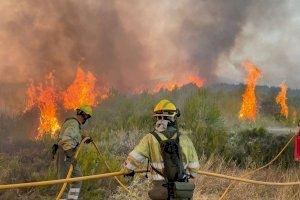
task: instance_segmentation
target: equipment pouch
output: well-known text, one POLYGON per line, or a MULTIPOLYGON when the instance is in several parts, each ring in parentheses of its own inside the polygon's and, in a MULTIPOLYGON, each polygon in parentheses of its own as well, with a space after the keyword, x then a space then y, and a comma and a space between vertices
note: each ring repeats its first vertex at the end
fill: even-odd
POLYGON ((174 185, 174 194, 175 198, 185 198, 192 199, 195 188, 195 184, 190 182, 175 182, 174 185))

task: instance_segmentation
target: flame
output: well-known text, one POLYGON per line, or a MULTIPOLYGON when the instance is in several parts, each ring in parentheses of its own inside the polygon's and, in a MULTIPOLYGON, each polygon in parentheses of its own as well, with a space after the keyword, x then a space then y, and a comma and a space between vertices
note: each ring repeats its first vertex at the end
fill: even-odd
POLYGON ((26 92, 28 97, 27 104, 24 110, 26 112, 33 108, 36 104, 39 109, 40 113, 40 124, 38 128, 38 134, 36 137, 37 141, 43 138, 45 134, 50 134, 51 138, 55 138, 57 132, 60 128, 57 117, 57 104, 63 99, 63 104, 65 109, 75 109, 82 105, 89 105, 94 106, 98 103, 97 98, 102 100, 108 98, 110 90, 106 87, 99 88, 99 91, 97 91, 95 86, 96 80, 95 76, 90 72, 86 72, 79 68, 78 68, 76 77, 72 84, 68 87, 66 91, 59 93, 55 90, 54 83, 54 78, 52 72, 46 77, 45 85, 41 84, 37 87, 31 82, 26 92), (58 95, 62 96, 62 98, 58 98, 58 95))
POLYGON ((57 98, 55 89, 54 88, 54 81, 53 74, 51 73, 47 76, 46 80, 45 85, 41 84, 37 87, 35 87, 32 82, 29 88, 28 87, 27 94, 29 99, 25 110, 27 111, 31 109, 34 105, 37 105, 39 109, 40 113, 40 123, 38 129, 38 134, 35 138, 36 140, 40 140, 43 138, 45 134, 50 134, 51 138, 55 138, 56 134, 56 133, 60 128, 57 117, 57 106, 56 102, 57 98))
POLYGON ((88 105, 95 106, 98 102, 97 103, 97 98, 104 99, 108 97, 108 90, 106 90, 101 94, 95 90, 96 79, 95 76, 90 72, 86 72, 84 71, 80 68, 78 68, 76 77, 74 81, 67 89, 63 94, 64 108, 67 109, 77 109, 79 106, 84 105, 88 105))
POLYGON ((169 91, 173 91, 176 88, 180 88, 185 85, 192 84, 196 85, 198 87, 202 87, 203 85, 203 83, 198 76, 194 75, 191 75, 180 81, 178 80, 174 80, 170 82, 163 82, 159 83, 156 85, 151 89, 151 93, 157 93, 162 90, 165 89, 169 91))
POLYGON ((288 89, 285 83, 286 82, 282 82, 280 86, 281 87, 281 91, 280 92, 276 98, 276 103, 280 105, 281 107, 281 114, 285 117, 287 118, 289 113, 289 111, 288 106, 286 102, 287 98, 287 91, 288 89))
POLYGON ((258 78, 262 77, 262 74, 260 70, 249 61, 244 61, 242 64, 245 68, 247 70, 248 74, 244 81, 247 86, 246 90, 243 96, 243 100, 240 112, 239 113, 240 118, 244 119, 249 119, 254 122, 256 118, 257 106, 255 91, 257 80, 258 78))
POLYGON ((32 82, 31 80, 30 85, 27 90, 26 93, 28 97, 27 104, 23 112, 25 113, 26 112, 32 109, 32 107, 35 105, 36 101, 35 103, 36 93, 36 89, 33 83, 33 80, 32 82))

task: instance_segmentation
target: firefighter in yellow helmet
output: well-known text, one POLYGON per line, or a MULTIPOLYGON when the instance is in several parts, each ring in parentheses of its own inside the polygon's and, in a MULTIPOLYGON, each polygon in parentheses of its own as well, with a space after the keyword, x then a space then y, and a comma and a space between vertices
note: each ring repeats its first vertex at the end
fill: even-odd
MULTIPOLYGON (((57 154, 58 174, 59 178, 62 179, 66 178, 70 165, 72 164, 74 168, 73 169, 72 177, 78 177, 83 176, 78 165, 75 157, 75 153, 77 148, 84 136, 82 135, 81 126, 93 115, 93 111, 90 105, 84 105, 79 107, 76 111, 76 117, 66 119, 62 126, 58 139, 58 143, 52 148, 56 149, 53 154, 55 155, 57 149, 58 152, 57 154)), ((61 199, 68 199, 77 200, 79 195, 81 186, 81 182, 74 182, 76 183, 68 184, 66 189, 61 199)), ((88 143, 92 142, 92 139, 90 139, 85 142, 88 143)))
POLYGON ((179 132, 177 125, 177 119, 181 114, 174 104, 169 101, 164 99, 157 104, 154 109, 154 115, 156 122, 154 131, 146 135, 129 155, 125 163, 125 170, 128 175, 134 175, 134 171, 144 160, 148 159, 151 167, 151 172, 154 186, 148 193, 149 197, 154 200, 175 199, 191 199, 195 185, 188 180, 197 176, 194 171, 199 169, 199 161, 195 149, 191 140, 185 135, 179 132))

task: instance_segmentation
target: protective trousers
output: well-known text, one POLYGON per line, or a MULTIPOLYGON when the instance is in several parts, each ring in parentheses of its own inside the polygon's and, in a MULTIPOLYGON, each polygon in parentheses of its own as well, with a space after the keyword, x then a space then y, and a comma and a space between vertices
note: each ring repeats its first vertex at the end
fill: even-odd
MULTIPOLYGON (((59 179, 63 179, 66 178, 67 174, 71 164, 70 158, 68 158, 65 154, 64 150, 60 147, 58 148, 57 157, 58 177, 59 179)), ((65 191, 64 192, 62 197, 61 200, 77 200, 79 196, 81 186, 82 182, 75 182, 70 184, 68 183, 65 191)), ((74 167, 71 178, 72 177, 80 177, 83 175, 82 174, 78 165, 77 163, 74 167)), ((72 150, 76 151, 75 149, 72 150)))
MULTIPOLYGON (((166 183, 165 181, 153 181, 153 187, 148 193, 149 196, 151 200, 167 200, 168 198, 168 192, 167 188, 162 185, 166 183)), ((189 199, 183 198, 171 198, 171 200, 187 200, 189 199)))

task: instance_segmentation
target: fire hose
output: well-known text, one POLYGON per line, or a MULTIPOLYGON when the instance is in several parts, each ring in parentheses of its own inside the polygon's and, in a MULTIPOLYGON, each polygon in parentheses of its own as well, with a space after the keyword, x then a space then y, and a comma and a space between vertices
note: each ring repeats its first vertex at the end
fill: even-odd
MULTIPOLYGON (((125 175, 128 173, 121 170, 121 171, 102 174, 93 175, 78 177, 66 179, 61 179, 44 181, 34 182, 22 183, 12 184, 0 185, 0 190, 16 189, 32 187, 44 186, 53 185, 64 183, 68 183, 75 182, 91 180, 108 178, 125 175)), ((216 178, 220 179, 224 179, 228 180, 241 182, 251 184, 267 186, 285 187, 286 186, 298 186, 300 185, 300 181, 288 182, 269 182, 261 181, 250 179, 243 178, 216 173, 199 170, 193 172, 197 173, 197 174, 216 178)), ((148 171, 145 169, 140 169, 135 171, 135 173, 144 173, 148 171)))
MULTIPOLYGON (((265 165, 263 166, 246 173, 241 176, 241 178, 245 178, 261 170, 266 168, 272 164, 279 158, 292 142, 296 136, 296 134, 294 134, 291 138, 281 150, 272 160, 265 165)), ((232 181, 223 193, 219 199, 219 200, 223 200, 228 192, 229 192, 230 188, 234 186, 235 182, 233 181, 232 181)))
MULTIPOLYGON (((112 172, 111 169, 105 159, 98 147, 94 141, 92 141, 92 143, 95 148, 96 149, 99 156, 102 161, 105 165, 108 171, 111 172, 112 172)), ((90 139, 89 137, 85 137, 81 142, 79 146, 76 151, 75 156, 75 158, 77 158, 84 143, 89 139, 90 139)), ((126 186, 115 176, 113 177, 120 186, 123 189, 130 194, 134 196, 126 186)), ((68 183, 66 181, 61 188, 61 189, 56 198, 56 200, 59 200, 63 194, 65 190, 68 183)), ((66 179, 68 179, 70 178, 73 171, 73 165, 70 165, 66 179)))
MULTIPOLYGON (((78 177, 66 179, 61 179, 45 181, 31 182, 26 183, 10 184, 4 185, 0 185, 0 190, 14 189, 23 188, 35 187, 42 186, 57 185, 55 184, 67 183, 83 181, 100 179, 109 178, 119 176, 126 175, 127 173, 123 171, 118 171, 120 172, 116 172, 101 174, 93 175, 78 177)), ((148 170, 136 170, 136 173, 143 173, 147 171, 148 170)))

